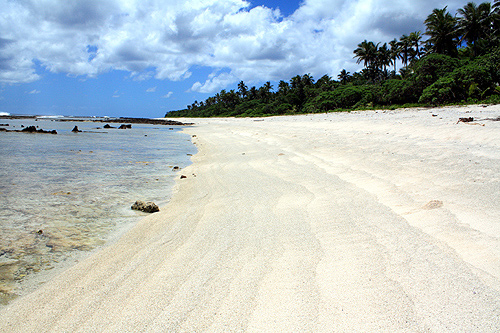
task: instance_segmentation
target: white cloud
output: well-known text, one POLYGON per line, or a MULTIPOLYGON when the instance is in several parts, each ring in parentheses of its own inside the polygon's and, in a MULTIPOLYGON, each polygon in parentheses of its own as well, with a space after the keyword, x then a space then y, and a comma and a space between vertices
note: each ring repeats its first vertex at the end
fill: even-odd
POLYGON ((161 97, 166 98, 167 98, 167 99, 171 97, 173 94, 172 90, 171 92, 170 90, 168 93, 161 97))
POLYGON ((35 70, 34 59, 51 72, 94 77, 111 70, 129 71, 133 80, 146 80, 152 78, 175 81, 184 80, 192 76, 193 66, 212 67, 216 72, 223 68, 230 72, 202 79, 191 87, 191 91, 212 92, 240 80, 261 81, 287 79, 294 75, 308 73, 318 78, 324 74, 336 75, 343 68, 352 72, 359 69, 351 53, 363 39, 386 42, 412 31, 424 29, 423 22, 433 9, 446 7, 455 15, 456 8, 465 6, 466 1, 396 0, 305 0, 293 15, 283 18, 278 11, 260 6, 249 9, 250 2, 242 0, 76 0, 72 1, 42 0, 16 1, 0 0, 1 9, 0 16, 0 81, 7 84, 33 82, 40 78, 35 70))
POLYGON ((156 91, 157 87, 156 86, 154 87, 148 88, 146 91, 146 92, 151 93, 157 92, 156 91))
POLYGON ((199 82, 197 82, 191 87, 190 91, 192 91, 204 93, 208 93, 221 90, 230 85, 236 82, 238 78, 232 74, 224 72, 216 76, 213 74, 202 84, 199 82))
POLYGON ((33 89, 35 90, 31 90, 31 91, 27 93, 30 94, 38 94, 42 91, 40 91, 36 89, 33 89))

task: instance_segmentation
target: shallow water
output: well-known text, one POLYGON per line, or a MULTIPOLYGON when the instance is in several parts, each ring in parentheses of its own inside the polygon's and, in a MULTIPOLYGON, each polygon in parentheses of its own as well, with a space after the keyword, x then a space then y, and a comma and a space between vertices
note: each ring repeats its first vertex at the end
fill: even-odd
POLYGON ((9 123, 8 129, 22 129, 21 125, 27 126, 34 125, 46 130, 57 130, 58 134, 0 133, 0 303, 4 304, 22 292, 21 286, 29 285, 29 281, 41 282, 37 278, 63 263, 70 264, 72 258, 103 245, 112 238, 138 221, 145 213, 133 211, 129 208, 136 200, 151 201, 161 205, 168 201, 176 173, 172 170, 173 166, 186 167, 195 149, 188 136, 180 132, 180 127, 154 125, 132 124, 132 129, 102 129, 104 123, 86 122, 63 122, 51 120, 8 120, 2 119, 1 123, 9 123), (76 125, 84 132, 72 133, 71 129, 76 125))

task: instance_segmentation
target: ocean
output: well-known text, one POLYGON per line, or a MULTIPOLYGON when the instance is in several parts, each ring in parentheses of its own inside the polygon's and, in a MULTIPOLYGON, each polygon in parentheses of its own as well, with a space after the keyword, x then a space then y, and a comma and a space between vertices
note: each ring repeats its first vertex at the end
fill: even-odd
MULTIPOLYGON (((58 134, 0 132, 0 304, 5 304, 17 296, 32 290, 61 270, 71 265, 94 250, 111 242, 129 229, 141 218, 148 214, 129 209, 136 200, 152 201, 161 206, 168 202, 175 179, 180 174, 172 169, 176 166, 182 169, 190 164, 190 158, 196 151, 188 135, 181 133, 181 126, 133 124, 131 129, 103 128, 106 123, 62 121, 58 118, 40 119, 0 119, 0 123, 9 125, 8 130, 19 130, 28 126, 36 126, 45 130, 56 130, 58 134), (73 126, 77 126, 82 132, 72 133, 73 126)), ((109 124, 115 128, 121 124, 109 124)))

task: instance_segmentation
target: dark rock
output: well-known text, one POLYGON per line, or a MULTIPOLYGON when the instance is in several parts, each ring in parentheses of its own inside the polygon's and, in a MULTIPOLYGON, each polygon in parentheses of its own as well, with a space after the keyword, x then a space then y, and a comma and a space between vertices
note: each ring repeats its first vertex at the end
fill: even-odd
POLYGON ((77 126, 75 126, 72 130, 72 132, 78 133, 79 132, 83 132, 77 128, 79 127, 77 126))
POLYGON ((114 127, 113 127, 108 124, 107 124, 102 127, 104 128, 109 129, 112 128, 116 128, 114 127))
POLYGON ((0 126, 7 126, 8 128, 9 124, 0 124, 0 126))
POLYGON ((180 170, 180 167, 179 166, 175 166, 171 169, 174 171, 176 171, 180 170))
POLYGON ((132 125, 130 124, 124 125, 126 124, 122 124, 118 129, 131 129, 132 127, 132 125))
POLYGON ((473 122, 474 120, 474 118, 472 117, 468 117, 466 118, 459 118, 458 122, 473 122))
POLYGON ((23 128, 22 132, 27 132, 32 133, 37 132, 37 130, 35 126, 29 126, 24 128, 24 126, 22 125, 20 126, 23 128))
POLYGON ((151 213, 158 212, 159 210, 159 208, 155 203, 151 202, 136 201, 131 207, 131 209, 136 210, 142 211, 147 213, 151 213))
POLYGON ((48 131, 42 129, 38 129, 38 131, 35 126, 31 126, 24 128, 19 132, 34 133, 44 133, 53 134, 57 134, 57 132, 56 130, 48 131))
POLYGON ((184 175, 182 175, 181 174, 180 179, 184 179, 188 177, 184 175))

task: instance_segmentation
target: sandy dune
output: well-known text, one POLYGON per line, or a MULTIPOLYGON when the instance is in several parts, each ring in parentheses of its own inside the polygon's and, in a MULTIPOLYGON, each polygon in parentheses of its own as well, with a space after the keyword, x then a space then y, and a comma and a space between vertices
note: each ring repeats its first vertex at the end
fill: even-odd
POLYGON ((162 211, 143 220, 120 240, 68 270, 33 293, 18 300, 0 312, 0 332, 137 332, 141 331, 218 332, 371 332, 375 331, 500 332, 500 121, 485 120, 500 117, 500 106, 457 108, 332 114, 254 119, 195 119, 196 126, 186 129, 200 150, 193 158, 194 164, 179 173, 188 177, 178 181, 173 199, 162 211), (457 123, 458 117, 473 117, 480 120, 474 123, 457 123))

